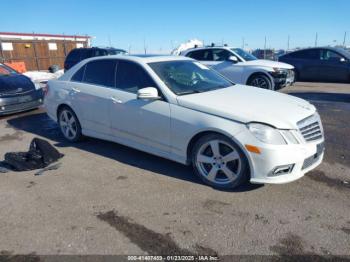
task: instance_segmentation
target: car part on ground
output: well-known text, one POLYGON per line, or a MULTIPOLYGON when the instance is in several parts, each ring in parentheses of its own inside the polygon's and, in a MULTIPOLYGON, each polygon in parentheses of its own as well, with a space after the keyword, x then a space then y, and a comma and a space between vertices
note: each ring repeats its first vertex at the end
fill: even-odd
POLYGON ((6 153, 4 158, 5 158, 4 162, 7 168, 10 167, 14 171, 24 171, 33 170, 37 169, 44 168, 62 158, 63 154, 59 153, 48 141, 38 138, 34 138, 31 142, 28 152, 14 152, 6 153))
POLYGON ((46 113, 58 123, 64 136, 71 142, 77 141, 84 135, 115 142, 187 165, 192 164, 203 181, 209 185, 219 188, 235 187, 243 183, 244 178, 254 183, 284 183, 296 180, 321 163, 324 154, 322 144, 324 140, 322 124, 315 107, 307 101, 277 92, 243 85, 235 85, 215 71, 192 59, 178 56, 110 56, 89 59, 82 62, 57 80, 49 81, 45 101, 46 113), (212 147, 217 148, 214 153, 212 147))
POLYGON ((293 66, 283 63, 267 60, 260 60, 240 48, 236 48, 225 46, 211 46, 207 47, 199 47, 186 50, 181 53, 181 55, 193 58, 213 69, 217 71, 224 76, 229 79, 234 83, 252 85, 256 87, 260 87, 265 89, 276 90, 292 85, 295 81, 294 77, 293 66))

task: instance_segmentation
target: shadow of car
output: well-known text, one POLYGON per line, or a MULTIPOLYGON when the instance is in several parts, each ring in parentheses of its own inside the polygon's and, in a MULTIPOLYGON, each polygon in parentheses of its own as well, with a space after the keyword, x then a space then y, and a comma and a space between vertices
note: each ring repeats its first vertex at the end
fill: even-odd
MULTIPOLYGON (((34 134, 56 142, 54 145, 58 147, 73 147, 117 161, 131 166, 150 171, 153 173, 170 177, 193 183, 202 184, 204 183, 194 175, 191 168, 166 159, 142 152, 122 145, 97 139, 93 138, 89 138, 79 143, 69 143, 63 136, 60 131, 59 126, 42 111, 11 118, 7 120, 8 126, 34 134)), ((236 192, 242 192, 254 190, 263 187, 263 185, 259 185, 247 184, 235 189, 221 191, 236 192)))

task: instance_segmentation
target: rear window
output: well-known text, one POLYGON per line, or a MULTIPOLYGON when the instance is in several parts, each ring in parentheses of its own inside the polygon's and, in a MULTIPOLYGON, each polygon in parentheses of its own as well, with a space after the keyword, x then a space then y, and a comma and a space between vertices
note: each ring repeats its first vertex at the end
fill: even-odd
POLYGON ((71 51, 68 55, 66 59, 69 60, 78 61, 80 58, 80 54, 78 49, 75 49, 71 51))
POLYGON ((100 85, 110 87, 115 87, 115 75, 116 61, 111 59, 108 59, 104 60, 98 60, 92 61, 86 64, 85 73, 84 72, 83 82, 91 84, 100 85))

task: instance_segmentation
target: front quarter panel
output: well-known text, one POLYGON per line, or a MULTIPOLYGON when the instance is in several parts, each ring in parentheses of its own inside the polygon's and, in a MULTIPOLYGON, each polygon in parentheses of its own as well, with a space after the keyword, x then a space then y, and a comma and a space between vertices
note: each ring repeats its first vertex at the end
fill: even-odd
MULTIPOLYGON (((208 131, 220 133, 234 139, 234 136, 245 130, 245 126, 243 123, 237 122, 202 112, 190 109, 173 104, 171 104, 171 143, 172 153, 178 162, 187 163, 187 148, 192 138, 196 135, 202 132, 208 132, 208 131)), ((236 141, 243 150, 243 146, 237 141, 236 141)))

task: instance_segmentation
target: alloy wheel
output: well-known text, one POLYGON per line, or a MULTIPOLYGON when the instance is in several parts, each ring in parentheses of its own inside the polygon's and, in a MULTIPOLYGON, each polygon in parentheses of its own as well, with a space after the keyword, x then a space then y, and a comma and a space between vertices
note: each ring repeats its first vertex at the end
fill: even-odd
POLYGON ((65 109, 61 111, 59 120, 59 124, 62 132, 65 137, 69 140, 73 140, 76 138, 78 130, 78 126, 77 121, 74 115, 68 110, 65 109))
POLYGON ((197 169, 202 176, 211 182, 217 184, 223 185, 231 183, 237 179, 240 173, 241 169, 241 163, 242 161, 240 156, 236 149, 233 146, 222 140, 212 140, 202 145, 197 152, 196 159, 196 165, 197 169))

